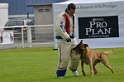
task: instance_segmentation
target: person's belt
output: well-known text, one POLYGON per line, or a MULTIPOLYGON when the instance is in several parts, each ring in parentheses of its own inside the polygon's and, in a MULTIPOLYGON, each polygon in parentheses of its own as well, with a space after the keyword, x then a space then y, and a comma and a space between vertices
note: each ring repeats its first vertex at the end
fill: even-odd
MULTIPOLYGON (((56 39, 64 39, 60 36, 56 36, 56 39)), ((72 36, 70 36, 71 39, 72 37, 72 39, 76 37, 72 36)))

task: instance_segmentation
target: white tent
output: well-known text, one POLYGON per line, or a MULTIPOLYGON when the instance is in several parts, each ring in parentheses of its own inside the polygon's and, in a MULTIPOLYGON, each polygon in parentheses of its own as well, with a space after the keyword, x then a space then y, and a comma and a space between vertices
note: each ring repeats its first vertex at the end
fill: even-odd
MULTIPOLYGON (((120 47, 124 47, 124 0, 70 0, 68 1, 67 1, 59 3, 54 3, 53 6, 53 10, 54 26, 55 24, 56 16, 63 11, 64 11, 69 3, 75 3, 76 5, 76 17, 75 32, 77 41, 80 42, 80 40, 84 40, 84 43, 86 43, 92 48, 109 48, 120 47)), ((56 39, 54 42, 54 46, 55 50, 57 48, 56 43, 56 39)), ((55 26, 54 27, 55 29, 55 26)))

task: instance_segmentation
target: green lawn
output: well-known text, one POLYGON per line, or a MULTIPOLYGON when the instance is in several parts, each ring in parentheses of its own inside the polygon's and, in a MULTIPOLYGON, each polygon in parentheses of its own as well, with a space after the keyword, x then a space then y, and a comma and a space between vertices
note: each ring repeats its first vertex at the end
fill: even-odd
MULTIPOLYGON (((101 64, 103 63, 98 64, 96 68, 98 69, 99 73, 93 77, 90 76, 89 67, 90 66, 85 65, 85 71, 87 75, 88 76, 83 76, 80 69, 81 69, 79 65, 78 71, 80 75, 81 76, 75 77, 74 77, 70 70, 67 70, 67 72, 65 78, 61 79, 57 78, 55 73, 56 71, 58 60, 57 50, 53 50, 53 48, 51 47, 46 47, 44 48, 30 48, 16 49, 4 50, 0 50, 0 82, 124 82, 124 48, 116 48, 113 54, 108 56, 107 57, 109 62, 116 74, 112 74, 110 70, 103 65, 101 64)), ((95 49, 98 50, 110 50, 108 49, 95 49)))

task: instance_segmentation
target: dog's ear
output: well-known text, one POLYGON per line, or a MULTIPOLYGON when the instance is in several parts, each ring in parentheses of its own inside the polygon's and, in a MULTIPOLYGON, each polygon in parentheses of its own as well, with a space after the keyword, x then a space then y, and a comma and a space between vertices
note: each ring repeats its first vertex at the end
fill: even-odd
POLYGON ((87 45, 89 44, 84 44, 85 47, 89 46, 87 45))
POLYGON ((75 50, 78 48, 79 48, 79 46, 83 44, 83 40, 81 40, 79 44, 75 45, 77 46, 72 49, 75 50))
POLYGON ((81 40, 80 43, 81 45, 83 42, 83 40, 81 40))

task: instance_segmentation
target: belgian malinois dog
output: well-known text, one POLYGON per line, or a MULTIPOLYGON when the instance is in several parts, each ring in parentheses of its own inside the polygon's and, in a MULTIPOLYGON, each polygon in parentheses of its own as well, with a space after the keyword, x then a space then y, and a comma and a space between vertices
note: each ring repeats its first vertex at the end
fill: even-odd
POLYGON ((97 64, 101 62, 108 68, 110 69, 113 74, 114 72, 112 68, 109 64, 105 55, 109 55, 112 54, 113 50, 114 52, 114 49, 109 51, 95 51, 91 50, 87 44, 83 44, 83 40, 74 48, 72 49, 75 50, 77 54, 81 54, 81 64, 82 72, 84 76, 86 75, 84 71, 84 62, 85 64, 90 66, 90 72, 91 76, 95 76, 93 75, 98 73, 98 72, 95 67, 96 65, 97 64))

